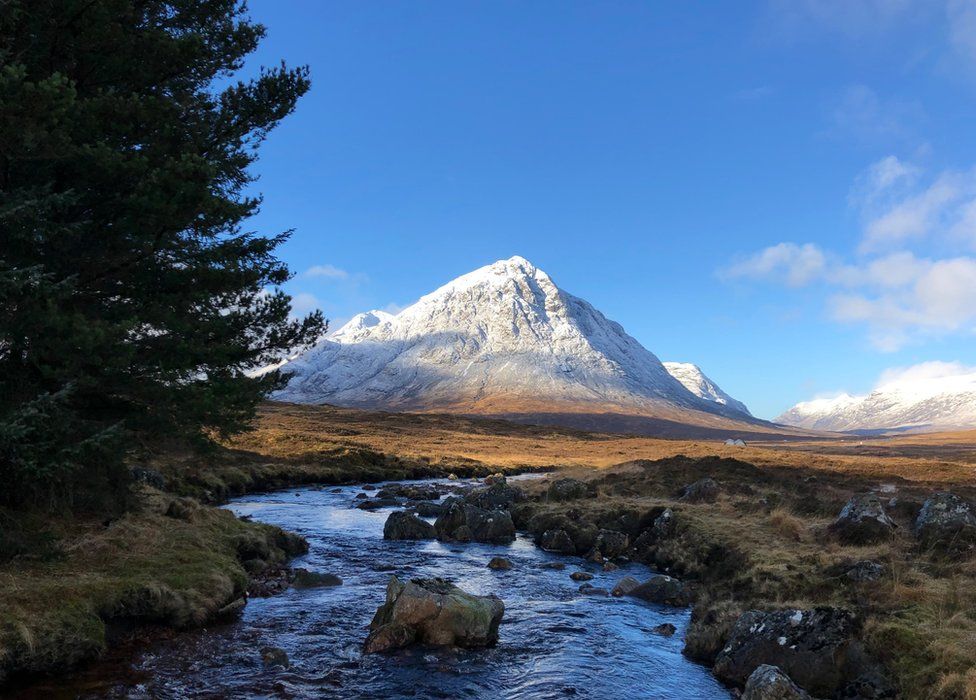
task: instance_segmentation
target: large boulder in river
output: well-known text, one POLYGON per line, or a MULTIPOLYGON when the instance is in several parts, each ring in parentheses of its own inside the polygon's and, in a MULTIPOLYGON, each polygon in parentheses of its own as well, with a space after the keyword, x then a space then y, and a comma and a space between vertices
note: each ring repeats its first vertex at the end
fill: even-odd
POLYGON ((635 597, 655 604, 682 607, 690 604, 692 596, 687 587, 680 580, 664 575, 655 575, 645 582, 627 591, 626 596, 635 597))
POLYGON ((474 489, 463 498, 465 502, 486 510, 507 510, 515 503, 523 499, 523 493, 519 488, 508 484, 503 480, 481 488, 474 489))
POLYGON ((595 488, 592 484, 571 478, 562 478, 552 483, 548 490, 548 499, 552 501, 562 501, 573 500, 595 495, 595 488))
POLYGON ((916 519, 914 526, 914 534, 924 546, 948 552, 959 552, 973 547, 976 543, 976 516, 971 505, 953 493, 941 492, 932 495, 925 501, 916 519))
POLYGON ((559 529, 545 531, 540 538, 539 545, 545 551, 564 554, 575 554, 576 548, 570 536, 565 530, 559 529))
POLYGON ((621 597, 628 594, 633 590, 641 585, 638 580, 630 576, 626 576, 617 583, 611 591, 611 595, 615 597, 621 597))
POLYGON ((437 538, 446 541, 472 541, 494 543, 505 543, 515 540, 515 527, 509 512, 502 510, 486 510, 470 504, 455 503, 444 513, 437 518, 434 525, 437 538))
POLYGON ((860 625, 852 612, 838 608, 823 607, 806 610, 750 611, 742 614, 735 623, 726 645, 717 656, 712 670, 721 681, 742 687, 758 667, 765 664, 776 666, 807 691, 818 696, 832 696, 848 680, 857 675, 861 652, 856 639, 860 625))
POLYGON ((890 538, 897 526, 886 514, 880 498, 874 493, 853 495, 842 509, 837 519, 830 525, 829 530, 843 543, 856 545, 872 544, 890 538))
POLYGON ((765 664, 757 667, 749 677, 742 695, 742 700, 810 700, 810 695, 796 685, 788 676, 775 666, 765 664))
POLYGON ((423 540, 436 538, 436 532, 434 526, 414 514, 402 511, 395 511, 389 515, 384 526, 384 539, 391 540, 423 540))
POLYGON ((384 652, 415 644, 472 648, 492 645, 497 642, 499 625, 504 613, 504 603, 495 596, 478 596, 467 593, 448 581, 441 579, 415 579, 403 584, 394 575, 388 583, 385 603, 378 608, 370 625, 370 631, 364 646, 364 653, 384 652))

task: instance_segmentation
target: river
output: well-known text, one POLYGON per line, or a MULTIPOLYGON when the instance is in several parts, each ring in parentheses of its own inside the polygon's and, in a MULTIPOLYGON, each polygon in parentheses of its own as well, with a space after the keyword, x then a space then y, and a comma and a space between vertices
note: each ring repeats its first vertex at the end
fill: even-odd
POLYGON ((512 545, 448 544, 435 541, 384 541, 382 529, 390 508, 367 512, 355 507, 360 487, 308 488, 242 497, 227 505, 235 514, 278 525, 308 538, 310 551, 293 565, 337 575, 345 582, 339 587, 288 590, 277 597, 251 599, 239 620, 162 640, 115 664, 117 677, 96 670, 85 675, 90 679, 73 693, 82 697, 145 698, 581 698, 699 700, 731 697, 706 669, 682 657, 681 646, 690 611, 653 605, 634 599, 582 595, 569 575, 582 567, 593 575, 592 585, 609 589, 627 574, 644 581, 652 573, 646 566, 630 563, 611 573, 584 561, 544 552, 521 534, 512 545), (473 594, 497 594, 506 604, 497 647, 485 650, 411 649, 391 655, 362 655, 360 650, 373 614, 382 601, 391 572, 402 578, 444 576, 473 594), (259 652, 266 645, 286 650, 291 668, 264 667, 259 652), (514 565, 510 571, 492 571, 485 566, 493 556, 506 556, 514 565), (670 638, 653 633, 651 629, 668 621, 678 629, 670 638), (542 567, 546 562, 565 562, 565 571, 542 567))

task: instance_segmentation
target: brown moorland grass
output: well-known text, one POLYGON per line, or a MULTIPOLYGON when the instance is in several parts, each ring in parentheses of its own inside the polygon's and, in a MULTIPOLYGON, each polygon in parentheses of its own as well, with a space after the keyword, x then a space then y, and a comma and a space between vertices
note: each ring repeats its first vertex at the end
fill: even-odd
MULTIPOLYGON (((246 582, 240 551, 264 546, 273 558, 273 530, 241 521, 203 505, 186 521, 164 515, 173 492, 215 502, 237 493, 317 482, 377 481, 448 474, 474 475, 509 469, 549 469, 598 482, 599 497, 572 505, 593 521, 617 517, 623 508, 643 515, 673 506, 681 524, 676 538, 655 548, 653 563, 695 583, 700 594, 688 650, 703 658, 721 642, 736 614, 747 608, 836 604, 856 608, 865 619, 865 642, 909 697, 976 698, 976 567, 972 560, 946 561, 919 549, 909 532, 914 509, 931 490, 953 490, 970 499, 976 498, 976 431, 949 435, 754 443, 737 449, 717 440, 664 440, 442 415, 400 414, 270 403, 261 407, 254 429, 205 456, 169 448, 139 460, 140 465, 162 471, 168 493, 146 488, 141 508, 109 524, 97 518, 42 523, 56 538, 55 556, 19 556, 0 565, 0 668, 40 671, 68 667, 105 649, 106 622, 127 617, 181 627, 201 621, 239 593, 246 582), (901 527, 893 541, 870 547, 844 547, 826 536, 826 528, 850 494, 881 487, 893 489, 904 509, 892 514, 901 527), (852 585, 838 576, 838 565, 866 558, 886 564, 887 574, 876 584, 852 585), (689 504, 675 500, 679 488, 704 475, 719 480, 723 492, 715 504, 689 504)), ((566 506, 535 504, 542 511, 566 506)))

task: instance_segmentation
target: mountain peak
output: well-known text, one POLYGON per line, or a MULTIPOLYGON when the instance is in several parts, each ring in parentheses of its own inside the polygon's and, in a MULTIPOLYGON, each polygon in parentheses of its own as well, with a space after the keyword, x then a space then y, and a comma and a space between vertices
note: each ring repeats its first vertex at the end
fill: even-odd
POLYGON ((696 365, 692 363, 678 362, 663 362, 665 369, 689 391, 701 399, 725 406, 746 415, 751 415, 747 407, 742 402, 738 401, 727 394, 696 365))
POLYGON ((748 413, 708 380, 711 399, 692 392, 671 376, 654 354, 585 301, 559 289, 547 274, 519 255, 492 263, 452 280, 394 316, 369 312, 349 322, 337 334, 303 354, 286 369, 292 374, 288 386, 275 396, 284 400, 398 410, 433 410, 502 415, 537 413, 606 413, 671 416, 680 411, 748 419, 748 413))

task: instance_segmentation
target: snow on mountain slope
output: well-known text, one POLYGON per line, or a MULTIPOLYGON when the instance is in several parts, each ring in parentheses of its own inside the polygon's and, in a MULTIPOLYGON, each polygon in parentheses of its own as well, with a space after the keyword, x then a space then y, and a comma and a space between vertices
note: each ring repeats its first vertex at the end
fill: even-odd
POLYGON ((912 428, 929 430, 970 427, 976 427, 976 367, 967 367, 958 363, 927 362, 906 369, 891 371, 883 375, 876 388, 869 394, 861 396, 841 395, 835 398, 801 402, 774 420, 779 423, 809 429, 840 431, 898 429, 912 428))
POLYGON ((293 375, 287 386, 273 397, 279 400, 395 410, 436 410, 489 414, 522 414, 532 412, 621 412, 654 416, 688 413, 749 418, 732 407, 697 397, 671 376, 656 357, 588 303, 559 289, 547 274, 519 256, 486 266, 453 280, 392 317, 371 312, 374 318, 355 319, 282 368, 293 375))
POLYGON ((394 318, 393 314, 378 310, 370 310, 356 315, 340 328, 329 335, 329 339, 338 342, 355 342, 368 333, 373 328, 394 318))
POLYGON ((751 415, 745 404, 731 397, 701 371, 698 366, 691 363, 671 362, 663 362, 665 369, 687 389, 692 393, 702 399, 726 406, 742 414, 751 415))

